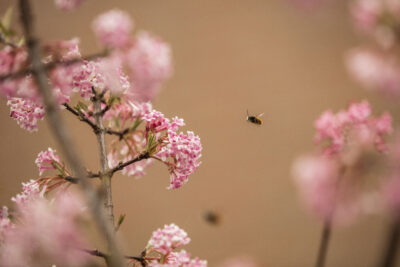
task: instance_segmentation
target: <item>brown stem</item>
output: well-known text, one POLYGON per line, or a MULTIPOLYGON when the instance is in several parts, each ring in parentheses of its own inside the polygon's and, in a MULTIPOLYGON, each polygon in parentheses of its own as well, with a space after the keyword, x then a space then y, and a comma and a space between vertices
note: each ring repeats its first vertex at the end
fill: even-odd
MULTIPOLYGON (((109 255, 100 251, 96 249, 95 250, 83 249, 83 251, 89 254, 94 256, 104 258, 107 262, 109 255)), ((124 258, 128 259, 132 259, 138 261, 142 266, 146 266, 146 258, 141 256, 124 256, 124 258)))
POLYGON ((32 72, 38 88, 43 98, 44 103, 49 124, 51 129, 67 159, 72 169, 80 179, 80 185, 89 203, 89 207, 97 223, 99 230, 105 237, 111 253, 109 266, 123 266, 123 262, 119 247, 115 239, 113 230, 106 220, 101 207, 97 196, 95 192, 91 187, 88 179, 85 179, 86 173, 81 163, 82 162, 79 155, 76 151, 71 139, 60 115, 58 107, 53 97, 51 89, 48 83, 48 79, 46 69, 42 63, 39 45, 34 32, 34 23, 29 0, 19 0, 20 18, 24 32, 25 37, 27 41, 27 45, 32 68, 32 72))
POLYGON ((330 239, 331 231, 331 224, 328 222, 326 222, 323 227, 320 243, 319 248, 318 254, 315 266, 318 267, 324 267, 325 265, 327 252, 330 239))
POLYGON ((103 116, 101 112, 101 99, 99 95, 95 94, 95 96, 92 100, 94 105, 94 116, 96 123, 97 128, 100 130, 96 132, 96 135, 99 147, 99 151, 101 168, 101 173, 100 178, 102 182, 102 187, 105 194, 104 205, 108 219, 111 225, 115 228, 115 222, 113 210, 112 192, 111 183, 112 174, 108 173, 108 163, 106 147, 105 142, 105 129, 103 123, 103 116))
POLYGON ((67 103, 64 103, 63 106, 70 112, 76 116, 82 121, 86 123, 92 128, 95 133, 100 131, 99 127, 94 123, 87 117, 84 114, 80 113, 73 108, 67 103))
POLYGON ((112 175, 116 172, 121 170, 127 166, 142 160, 150 158, 150 156, 149 152, 143 152, 133 159, 125 162, 124 163, 120 163, 115 167, 114 168, 109 170, 109 171, 111 174, 112 175))
POLYGON ((391 267, 396 266, 396 256, 399 245, 400 231, 400 220, 399 222, 397 218, 397 221, 392 224, 389 230, 389 232, 386 241, 385 247, 380 260, 379 267, 391 267))
MULTIPOLYGON (((77 111, 67 103, 62 104, 66 109, 66 110, 70 112, 77 117, 82 121, 89 125, 93 130, 96 133, 100 131, 104 131, 106 133, 110 135, 114 135, 118 136, 120 140, 124 138, 122 137, 127 134, 129 130, 131 129, 127 128, 121 131, 117 131, 107 128, 102 127, 104 128, 102 130, 86 116, 84 114, 80 113, 77 111)), ((97 115, 103 116, 104 114, 105 113, 101 112, 97 115)), ((92 114, 95 115, 96 117, 96 114, 92 114)))
MULTIPOLYGON (((99 58, 105 57, 108 55, 108 51, 104 51, 102 52, 82 57, 64 61, 54 61, 46 64, 42 64, 45 71, 48 71, 53 69, 59 66, 69 66, 86 60, 89 61, 99 58)), ((0 82, 10 79, 14 79, 23 77, 29 74, 33 74, 34 70, 33 66, 31 67, 25 68, 15 72, 0 76, 0 82)))

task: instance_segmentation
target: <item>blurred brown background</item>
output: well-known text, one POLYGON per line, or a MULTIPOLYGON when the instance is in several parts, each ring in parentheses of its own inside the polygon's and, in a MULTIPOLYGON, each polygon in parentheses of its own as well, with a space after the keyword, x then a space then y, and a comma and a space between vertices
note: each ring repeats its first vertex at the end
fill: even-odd
MULTIPOLYGON (((139 180, 119 175, 112 180, 116 216, 124 212, 128 215, 120 231, 129 254, 138 254, 146 244, 153 230, 173 221, 187 231, 193 242, 185 248, 195 256, 208 260, 211 267, 232 256, 245 254, 253 257, 263 266, 281 267, 290 266, 313 266, 322 226, 302 206, 290 176, 291 163, 296 156, 313 149, 313 121, 323 110, 344 108, 350 100, 369 99, 373 104, 374 112, 378 114, 391 107, 377 95, 365 91, 350 80, 342 64, 345 51, 361 42, 351 28, 346 2, 333 2, 315 12, 304 12, 284 0, 248 0, 244 1, 224 0, 175 0, 163 1, 149 0, 87 1, 76 12, 64 13, 56 10, 52 0, 34 1, 41 39, 68 39, 76 36, 80 37, 83 54, 99 51, 91 29, 91 21, 98 14, 115 7, 125 10, 134 17, 137 29, 148 30, 160 36, 172 45, 175 73, 153 105, 169 117, 177 115, 184 118, 189 129, 200 135, 204 149, 201 167, 184 187, 175 191, 166 190, 169 176, 165 167, 157 163, 148 169, 148 175, 139 180), (220 226, 208 225, 202 217, 206 210, 216 211, 223 217, 220 226), (265 112, 263 125, 259 127, 245 122, 246 110, 254 114, 265 112)), ((31 134, 19 128, 9 116, 6 102, 3 98, 0 102, 1 137, 0 142, 0 204, 10 205, 9 199, 21 190, 20 183, 38 176, 34 161, 37 154, 49 146, 57 148, 45 122, 41 122, 39 132, 31 134)), ((327 266, 372 267, 377 260, 386 232, 387 221, 382 217, 367 217, 350 227, 334 230, 327 266)), ((68 114, 64 115, 87 166, 95 171, 98 165, 97 147, 91 130, 68 114)), ((16 1, 0 0, 1 13, 16 1)))

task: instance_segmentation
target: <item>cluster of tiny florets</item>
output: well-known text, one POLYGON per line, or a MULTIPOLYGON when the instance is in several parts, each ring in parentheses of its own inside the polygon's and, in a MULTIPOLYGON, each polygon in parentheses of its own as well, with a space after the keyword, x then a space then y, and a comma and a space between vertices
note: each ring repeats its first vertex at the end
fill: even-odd
POLYGON ((37 131, 37 126, 38 122, 44 118, 45 112, 43 106, 40 105, 32 101, 25 99, 13 97, 9 99, 7 103, 10 107, 10 117, 16 120, 19 126, 24 129, 31 132, 33 131, 37 131))

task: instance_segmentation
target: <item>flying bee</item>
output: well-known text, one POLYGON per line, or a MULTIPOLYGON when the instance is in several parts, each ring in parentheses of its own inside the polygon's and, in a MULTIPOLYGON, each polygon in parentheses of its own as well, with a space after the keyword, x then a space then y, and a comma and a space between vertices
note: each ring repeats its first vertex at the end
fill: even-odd
POLYGON ((220 224, 221 218, 221 216, 217 213, 213 211, 207 211, 202 215, 205 217, 203 217, 205 221, 212 225, 216 225, 220 224))
POLYGON ((248 109, 247 111, 247 115, 246 120, 254 124, 261 125, 262 125, 263 122, 261 118, 259 117, 263 116, 264 113, 262 113, 256 116, 250 116, 248 112, 248 109))

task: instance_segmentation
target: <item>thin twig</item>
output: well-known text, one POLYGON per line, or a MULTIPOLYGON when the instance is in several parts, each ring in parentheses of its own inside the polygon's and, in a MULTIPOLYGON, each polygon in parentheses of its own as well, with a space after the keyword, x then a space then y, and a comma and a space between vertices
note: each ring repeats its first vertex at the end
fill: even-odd
POLYGON ((123 263, 121 251, 115 238, 113 230, 106 220, 96 193, 91 187, 88 179, 85 179, 86 173, 81 162, 82 162, 75 148, 61 117, 56 103, 53 97, 51 89, 48 83, 48 79, 46 69, 42 63, 39 45, 35 35, 33 18, 29 0, 19 0, 20 18, 24 32, 25 37, 27 41, 27 46, 32 67, 32 72, 38 88, 43 98, 44 103, 49 124, 51 129, 66 157, 73 171, 80 179, 79 183, 89 203, 89 207, 97 223, 100 232, 104 235, 111 252, 109 266, 122 267, 123 263))
POLYGON ((63 105, 66 109, 67 110, 76 116, 82 121, 88 124, 93 130, 96 133, 100 131, 99 127, 94 123, 87 117, 84 114, 80 113, 73 108, 67 103, 64 103, 63 105))
MULTIPOLYGON (((83 249, 83 251, 89 254, 97 257, 101 257, 107 260, 109 256, 103 252, 100 251, 96 249, 95 250, 83 249)), ((132 259, 138 261, 143 266, 145 266, 146 262, 145 263, 146 259, 142 256, 124 256, 124 258, 128 259, 132 259)))
POLYGON ((320 243, 318 253, 317 260, 315 266, 318 267, 324 267, 326 262, 326 257, 329 243, 330 239, 331 231, 331 224, 328 222, 326 222, 323 227, 320 243))
MULTIPOLYGON (((44 70, 47 71, 51 70, 59 66, 68 66, 87 60, 85 61, 90 61, 99 58, 105 57, 109 54, 108 51, 102 51, 104 52, 97 53, 80 58, 76 58, 69 60, 59 61, 54 61, 43 65, 44 70)), ((23 77, 34 72, 34 70, 33 66, 31 67, 25 68, 15 72, 0 76, 0 82, 10 79, 14 79, 23 77)))
MULTIPOLYGON (((77 111, 67 103, 62 104, 66 109, 66 110, 70 112, 77 117, 82 121, 89 125, 93 130, 96 133, 102 131, 110 135, 114 135, 118 136, 121 141, 123 138, 130 130, 131 129, 127 128, 121 131, 116 131, 109 128, 105 128, 101 129, 86 116, 84 114, 80 113, 77 111)), ((104 113, 100 111, 99 115, 104 115, 104 113)), ((97 114, 92 114, 95 115, 97 114)))
POLYGON ((150 156, 149 152, 146 151, 138 155, 138 156, 131 160, 127 161, 123 163, 119 163, 117 166, 112 169, 109 170, 112 176, 114 173, 123 169, 127 166, 142 160, 150 158, 150 156))
POLYGON ((391 267, 396 266, 396 256, 399 244, 400 232, 400 223, 398 220, 392 224, 389 230, 388 236, 387 237, 385 247, 380 260, 379 267, 391 267))

